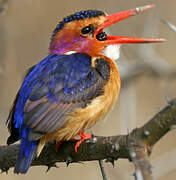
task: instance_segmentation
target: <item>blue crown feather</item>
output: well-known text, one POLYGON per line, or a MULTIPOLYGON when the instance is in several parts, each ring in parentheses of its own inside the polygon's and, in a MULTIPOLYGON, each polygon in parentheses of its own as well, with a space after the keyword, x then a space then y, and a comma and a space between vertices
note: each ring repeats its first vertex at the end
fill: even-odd
POLYGON ((64 18, 63 21, 59 22, 59 23, 53 32, 51 39, 53 39, 56 33, 62 29, 66 23, 76 20, 81 20, 86 18, 97 17, 103 15, 104 17, 105 13, 104 12, 96 10, 85 10, 87 11, 83 11, 77 12, 71 15, 64 18))

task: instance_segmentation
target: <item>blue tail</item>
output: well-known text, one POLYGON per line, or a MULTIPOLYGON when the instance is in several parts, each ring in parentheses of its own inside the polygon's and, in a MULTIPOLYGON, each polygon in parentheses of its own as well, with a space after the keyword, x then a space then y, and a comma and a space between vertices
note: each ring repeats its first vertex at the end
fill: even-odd
POLYGON ((19 173, 23 174, 26 173, 29 168, 30 164, 31 166, 32 161, 35 157, 37 148, 39 141, 30 141, 26 139, 23 139, 22 137, 21 141, 20 150, 14 171, 14 173, 20 174, 19 173))

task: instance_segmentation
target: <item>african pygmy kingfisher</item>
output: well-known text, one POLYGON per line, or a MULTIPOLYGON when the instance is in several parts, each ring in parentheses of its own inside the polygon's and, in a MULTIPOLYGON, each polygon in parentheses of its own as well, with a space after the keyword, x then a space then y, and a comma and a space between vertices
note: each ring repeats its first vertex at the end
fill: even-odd
POLYGON ((93 10, 89 10, 78 12, 63 19, 57 26, 52 35, 49 50, 49 55, 37 64, 29 69, 13 104, 7 122, 9 130, 11 134, 7 141, 8 145, 21 140, 20 150, 14 171, 16 173, 26 173, 33 159, 40 154, 46 142, 56 140, 57 142, 70 140, 76 135, 80 135, 80 139, 75 146, 76 151, 82 141, 91 137, 83 132, 91 127, 100 119, 104 118, 109 111, 111 110, 117 99, 120 87, 120 78, 117 67, 114 60, 119 58, 119 49, 121 44, 126 43, 144 43, 161 42, 165 40, 161 39, 114 36, 107 35, 103 30, 107 27, 122 20, 135 15, 145 10, 153 7, 153 5, 148 5, 130 10, 109 15, 101 11, 93 10))

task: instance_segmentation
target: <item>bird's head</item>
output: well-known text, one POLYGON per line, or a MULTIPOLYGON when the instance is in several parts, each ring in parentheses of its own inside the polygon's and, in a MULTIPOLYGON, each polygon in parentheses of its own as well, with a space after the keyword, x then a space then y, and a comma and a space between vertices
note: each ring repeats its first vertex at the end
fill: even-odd
POLYGON ((160 42, 164 41, 163 39, 147 38, 112 36, 107 35, 103 30, 107 27, 129 17, 133 16, 145 10, 153 7, 153 5, 149 5, 147 6, 141 7, 130 10, 109 15, 101 11, 94 10, 90 10, 78 12, 65 18, 59 23, 54 31, 51 39, 50 48, 50 53, 59 54, 68 54, 74 52, 86 53, 90 55, 97 56, 102 54, 108 57, 113 59, 117 59, 119 55, 119 48, 121 44, 126 43, 147 43, 160 42))

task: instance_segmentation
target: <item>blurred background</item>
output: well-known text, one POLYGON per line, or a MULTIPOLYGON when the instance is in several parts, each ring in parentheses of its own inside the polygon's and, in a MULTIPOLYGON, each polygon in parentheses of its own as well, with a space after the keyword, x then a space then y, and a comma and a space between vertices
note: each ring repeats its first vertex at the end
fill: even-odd
MULTIPOLYGON (((176 1, 172 0, 163 1, 159 0, 100 0, 90 0, 86 1, 78 0, 70 1, 66 0, 62 1, 56 0, 0 0, 0 130, 1 134, 0 139, 0 145, 5 145, 8 134, 5 123, 9 110, 20 85, 25 72, 28 68, 38 62, 47 55, 50 36, 57 23, 65 16, 69 15, 77 11, 88 9, 95 9, 104 11, 110 14, 120 11, 152 3, 156 4, 156 8, 147 11, 139 15, 114 25, 108 30, 114 35, 122 35, 160 37, 167 39, 167 42, 159 44, 135 45, 124 45, 121 50, 121 58, 117 61, 122 79, 122 86, 119 100, 112 113, 107 117, 106 121, 99 123, 90 131, 97 135, 109 136, 112 135, 125 134, 134 128, 139 127, 149 120, 166 105, 168 100, 170 100, 176 96, 175 72, 176 68, 175 51, 176 32, 167 25, 163 20, 172 23, 176 25, 175 13, 176 1)), ((45 173, 47 167, 32 167, 26 175, 15 175, 10 168, 8 175, 4 174, 0 174, 0 179, 5 180, 27 180, 34 179, 39 177, 43 180, 52 179, 60 179, 65 180, 69 179, 76 180, 102 180, 99 168, 98 162, 85 162, 82 164, 72 164, 67 168, 65 164, 58 163, 59 169, 53 168, 47 173, 45 173)), ((176 155, 176 131, 173 130, 157 143, 150 158, 152 164, 154 177, 158 180, 174 180, 176 176, 176 163, 175 159, 176 155)), ((132 175, 134 171, 133 166, 128 160, 117 160, 114 169, 109 163, 105 163, 105 169, 107 174, 108 180, 134 180, 132 175)))

